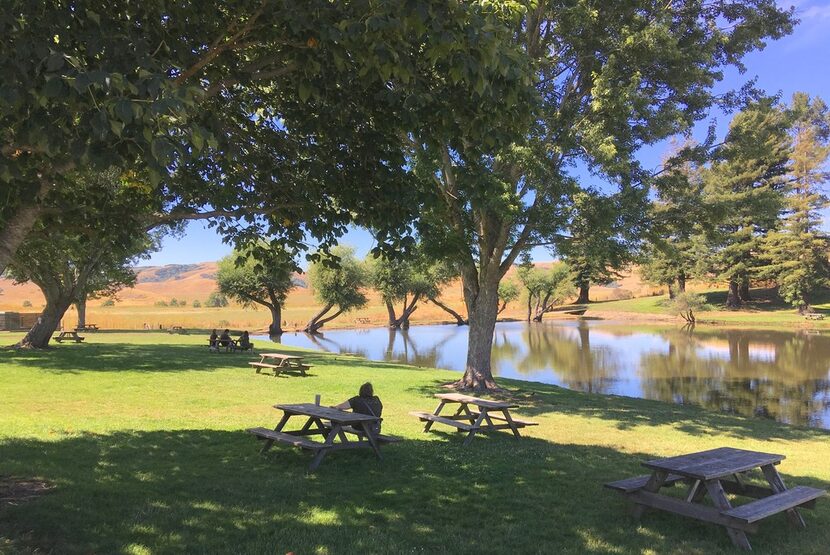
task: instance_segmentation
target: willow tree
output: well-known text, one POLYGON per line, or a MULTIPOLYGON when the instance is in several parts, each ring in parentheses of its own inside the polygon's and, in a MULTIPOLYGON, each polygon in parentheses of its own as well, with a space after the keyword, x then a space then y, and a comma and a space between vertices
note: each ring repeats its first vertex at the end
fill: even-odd
POLYGON ((368 300, 363 290, 368 284, 368 277, 364 264, 354 256, 354 248, 343 246, 337 246, 327 255, 311 265, 309 269, 309 284, 313 290, 315 298, 324 306, 310 319, 304 330, 308 333, 315 333, 327 323, 333 320, 342 314, 365 306, 368 300))
MULTIPOLYGON (((579 2, 543 0, 529 3, 511 41, 525 52, 535 71, 533 79, 538 101, 535 120, 522 138, 505 147, 475 141, 464 135, 442 135, 427 127, 413 130, 409 138, 425 194, 419 229, 424 240, 460 267, 470 327, 465 373, 456 386, 478 390, 495 388, 490 357, 498 304, 498 284, 519 255, 535 245, 554 242, 564 223, 567 193, 577 185, 571 169, 580 160, 595 172, 609 177, 624 189, 636 187, 643 174, 635 156, 639 148, 686 130, 703 117, 713 105, 734 100, 734 95, 715 95, 712 90, 727 65, 741 67, 742 56, 763 46, 766 37, 778 38, 792 30, 792 12, 779 9, 773 0, 740 0, 706 3, 694 1, 658 3, 642 0, 579 2)), ((506 104, 501 113, 513 108, 506 104)))
POLYGON ((278 245, 271 245, 263 241, 243 251, 236 251, 219 261, 216 279, 220 293, 239 302, 244 307, 255 308, 261 305, 269 310, 271 318, 268 335, 275 336, 282 334, 282 309, 288 294, 295 285, 293 278, 294 273, 298 268, 292 254, 278 245))

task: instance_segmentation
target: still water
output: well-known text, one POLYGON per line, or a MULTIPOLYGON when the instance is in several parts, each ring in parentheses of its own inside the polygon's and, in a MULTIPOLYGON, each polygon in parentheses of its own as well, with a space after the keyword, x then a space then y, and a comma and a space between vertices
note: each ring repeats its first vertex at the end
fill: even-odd
MULTIPOLYGON (((585 392, 621 395, 702 406, 708 410, 769 418, 793 424, 830 428, 830 335, 806 331, 700 328, 691 331, 673 327, 642 326, 604 321, 581 320, 530 324, 519 322, 497 324, 493 349, 493 369, 497 376, 554 384, 585 392)), ((467 328, 455 326, 416 326, 404 332, 380 328, 330 331, 315 337, 302 334, 284 334, 281 339, 283 344, 361 355, 373 360, 398 361, 418 366, 463 370, 466 353, 467 328)))

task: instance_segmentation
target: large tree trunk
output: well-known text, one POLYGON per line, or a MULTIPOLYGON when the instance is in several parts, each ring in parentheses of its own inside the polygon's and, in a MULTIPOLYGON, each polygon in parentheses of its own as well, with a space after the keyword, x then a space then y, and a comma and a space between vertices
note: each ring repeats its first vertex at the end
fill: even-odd
POLYGON ((430 298, 431 301, 437 306, 454 317, 458 326, 469 324, 468 321, 462 317, 459 313, 455 311, 435 298, 430 298))
POLYGON ((77 312, 77 328, 86 328, 86 316, 87 294, 80 294, 78 299, 75 304, 77 312))
POLYGON ((283 332, 282 326, 281 307, 279 304, 268 306, 271 314, 271 323, 269 327, 269 336, 280 336, 283 332))
POLYGON ((324 325, 342 314, 343 310, 338 310, 333 314, 325 318, 326 314, 335 306, 332 304, 327 304, 310 320, 304 330, 306 333, 313 334, 318 332, 324 325))
POLYGON ((685 272, 680 272, 677 276, 677 289, 678 293, 686 293, 686 280, 687 280, 685 272))
POLYGON ((29 204, 24 205, 9 217, 0 231, 0 275, 2 275, 18 248, 23 242, 28 234, 32 229, 42 211, 42 205, 36 200, 29 204))
POLYGON ((388 315, 388 326, 391 328, 398 328, 400 324, 398 320, 394 306, 392 302, 387 300, 385 304, 387 309, 388 315))
POLYGON ((740 301, 747 302, 752 300, 750 294, 750 284, 749 279, 744 279, 740 285, 739 291, 740 301))
POLYGON ((579 295, 574 304, 585 304, 589 303, 589 294, 590 282, 586 280, 579 283, 579 295))
POLYGON ((46 294, 47 300, 46 306, 34 325, 22 340, 15 345, 16 348, 47 348, 52 336, 57 329, 64 315, 72 303, 72 299, 71 295, 62 295, 58 293, 46 294))
POLYGON ((739 286, 738 281, 730 280, 729 284, 729 288, 727 296, 726 303, 727 308, 734 309, 740 308, 741 302, 739 291, 739 286))
POLYGON ((677 292, 675 288, 675 284, 673 283, 668 283, 668 289, 669 299, 675 299, 677 295, 677 292))
MULTIPOLYGON (((494 330, 497 317, 498 305, 498 276, 491 275, 477 283, 467 283, 471 278, 463 273, 465 303, 469 317, 469 333, 467 357, 464 376, 455 384, 458 388, 467 390, 480 391, 499 389, 492 375, 491 358, 494 330)), ((495 268, 488 268, 491 273, 495 273, 495 268)), ((482 271, 482 279, 486 273, 482 271)))

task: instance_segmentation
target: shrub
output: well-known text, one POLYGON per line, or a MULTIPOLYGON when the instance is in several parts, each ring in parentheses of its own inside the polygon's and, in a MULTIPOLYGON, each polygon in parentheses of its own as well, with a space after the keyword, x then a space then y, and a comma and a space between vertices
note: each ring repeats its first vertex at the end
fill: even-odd
POLYGON ((179 300, 179 305, 180 307, 184 307, 187 306, 187 301, 185 300, 179 300))
POLYGON ((200 308, 201 306, 201 304, 199 300, 194 300, 191 305, 194 308, 200 308))
POLYGON ((228 301, 226 297, 217 291, 213 291, 209 296, 205 303, 205 306, 210 307, 224 307, 228 306, 228 301))
POLYGON ((169 304, 169 306, 175 307, 180 305, 179 304, 176 298, 172 298, 169 304))
POLYGON ((167 307, 168 305, 168 303, 162 300, 160 300, 155 302, 155 306, 160 307, 167 307))
POLYGON ((29 300, 24 300, 22 304, 23 307, 25 308, 29 308, 33 306, 31 301, 29 300))
POLYGON ((101 305, 101 307, 111 307, 115 305, 115 301, 112 299, 106 299, 101 305))

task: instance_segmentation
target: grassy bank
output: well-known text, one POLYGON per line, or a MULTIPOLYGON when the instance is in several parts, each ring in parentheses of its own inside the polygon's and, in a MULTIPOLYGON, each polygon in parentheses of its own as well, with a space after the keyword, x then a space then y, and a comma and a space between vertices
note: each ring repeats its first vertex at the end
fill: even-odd
MULTIPOLYGON (((247 355, 209 355, 201 336, 108 333, 87 335, 88 344, 58 346, 48 352, 0 352, 0 476, 42 480, 52 489, 30 500, 0 501, 0 552, 111 553, 400 553, 404 552, 489 553, 734 553, 723 529, 664 514, 648 514, 639 525, 627 516, 622 498, 602 488, 602 482, 641 473, 640 460, 727 445, 787 454, 779 470, 790 484, 830 486, 830 432, 789 427, 763 420, 712 414, 691 408, 641 400, 583 394, 541 384, 503 381, 520 406, 514 413, 539 422, 519 443, 505 435, 477 438, 465 449, 456 433, 424 433, 409 411, 434 409, 433 392, 457 374, 319 353, 309 355, 314 368, 308 378, 272 378, 256 375, 246 366, 247 355), (319 392, 327 405, 349 398, 365 380, 371 380, 384 402, 384 432, 405 436, 406 441, 386 448, 381 463, 366 452, 333 453, 314 474, 306 473, 310 455, 281 447, 262 457, 256 441, 241 430, 251 426, 277 424, 273 403, 310 401, 319 392)), ((762 524, 760 533, 751 538, 757 553, 823 553, 830 542, 830 500, 823 500, 815 511, 805 511, 807 531, 790 530, 782 514, 762 524)), ((19 336, 0 334, 3 345, 19 336)))
MULTIPOLYGON (((770 289, 753 289, 752 293, 753 299, 739 310, 725 310, 726 290, 702 292, 711 310, 696 312, 698 323, 753 325, 773 325, 821 327, 830 326, 830 292, 826 291, 816 297, 812 308, 819 314, 825 316, 825 320, 807 320, 790 305, 784 302, 770 289)), ((652 320, 681 320, 671 315, 667 307, 668 295, 662 295, 621 300, 592 303, 587 315, 605 318, 618 318, 622 315, 632 318, 652 320)))

